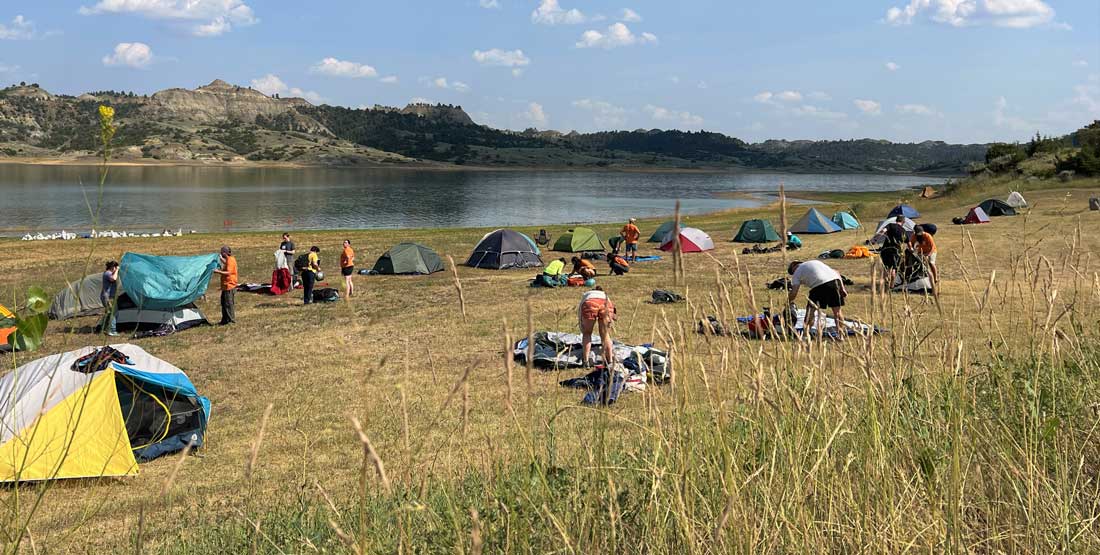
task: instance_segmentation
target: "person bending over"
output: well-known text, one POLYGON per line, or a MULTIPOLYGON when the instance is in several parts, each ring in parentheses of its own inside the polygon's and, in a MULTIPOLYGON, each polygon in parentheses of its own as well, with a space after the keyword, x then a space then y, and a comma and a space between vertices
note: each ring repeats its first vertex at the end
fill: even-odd
POLYGON ((820 323, 816 317, 819 310, 832 309, 837 328, 838 339, 844 340, 846 335, 843 328, 843 316, 842 311, 847 293, 840 274, 819 259, 803 262, 795 261, 790 264, 788 272, 791 277, 791 286, 788 296, 788 304, 793 304, 801 287, 805 285, 809 290, 803 329, 808 340, 810 325, 815 327, 820 337, 824 323, 824 317, 820 318, 820 323))
POLYGON ((582 344, 583 362, 585 366, 590 365, 592 335, 597 325, 601 341, 603 363, 609 366, 614 363, 613 346, 611 335, 612 324, 616 317, 614 305, 601 287, 597 287, 583 294, 577 309, 579 326, 582 337, 582 344))
POLYGON ((597 272, 595 266, 589 261, 580 257, 573 256, 571 261, 573 265, 572 274, 579 275, 586 279, 593 278, 596 276, 597 272))

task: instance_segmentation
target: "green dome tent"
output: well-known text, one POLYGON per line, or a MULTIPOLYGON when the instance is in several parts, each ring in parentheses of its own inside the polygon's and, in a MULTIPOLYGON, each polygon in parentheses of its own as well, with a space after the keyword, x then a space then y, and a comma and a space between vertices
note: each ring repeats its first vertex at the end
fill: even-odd
POLYGON ((733 239, 733 242, 752 243, 779 242, 780 238, 770 221, 759 219, 754 219, 743 222, 737 234, 733 239))
MULTIPOLYGON (((666 238, 673 229, 675 225, 675 221, 666 221, 659 226, 649 238, 647 242, 654 243, 664 243, 666 238)), ((680 227, 681 229, 685 227, 681 221, 680 227)))
POLYGON ((561 234, 555 242, 553 250, 564 252, 604 251, 606 250, 602 242, 599 238, 595 231, 589 228, 582 227, 578 227, 561 234))
POLYGON ((405 242, 394 246, 382 255, 377 261, 373 268, 376 273, 389 275, 402 274, 425 275, 445 270, 440 257, 433 249, 417 243, 405 242))
POLYGON ((860 222, 849 212, 842 211, 834 213, 832 217, 832 221, 843 230, 857 229, 861 227, 860 222))

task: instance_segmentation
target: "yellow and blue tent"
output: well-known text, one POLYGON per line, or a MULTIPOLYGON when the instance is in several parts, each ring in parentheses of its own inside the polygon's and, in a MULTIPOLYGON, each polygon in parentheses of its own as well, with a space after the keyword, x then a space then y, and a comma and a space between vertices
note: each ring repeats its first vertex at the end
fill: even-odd
POLYGON ((36 360, 18 368, 0 379, 0 482, 8 482, 132 475, 139 473, 137 463, 182 450, 188 445, 197 449, 203 442, 211 407, 208 399, 201 396, 183 371, 133 345, 121 344, 103 348, 89 347, 36 360))

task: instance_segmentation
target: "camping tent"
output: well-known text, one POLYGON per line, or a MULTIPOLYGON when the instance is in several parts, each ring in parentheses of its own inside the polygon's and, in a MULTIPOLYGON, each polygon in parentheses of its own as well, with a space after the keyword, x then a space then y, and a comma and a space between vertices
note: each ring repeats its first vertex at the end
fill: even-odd
POLYGON ((55 320, 64 320, 76 317, 93 315, 102 313, 104 309, 100 296, 102 288, 102 273, 94 273, 69 284, 55 295, 48 313, 49 318, 55 320))
MULTIPOLYGON (((880 222, 876 229, 876 233, 871 240, 871 244, 877 244, 885 242, 885 236, 880 235, 889 223, 896 223, 896 217, 889 217, 880 222)), ((906 218, 902 224, 903 229, 907 232, 912 233, 915 228, 915 223, 913 220, 906 218)))
MULTIPOLYGON (((671 232, 675 225, 675 221, 666 221, 659 226, 653 233, 648 240, 648 242, 655 243, 664 243, 669 233, 671 232)), ((680 227, 681 229, 685 226, 681 221, 680 227)))
POLYGON ((842 211, 834 213, 831 220, 843 230, 857 229, 861 227, 861 225, 854 215, 848 212, 842 211))
POLYGON ((758 219, 754 219, 743 222, 738 232, 733 239, 732 242, 753 243, 780 242, 780 237, 769 220, 758 219))
POLYGON ((532 240, 525 235, 509 229, 499 229, 485 235, 475 248, 466 262, 467 266, 490 269, 503 269, 541 267, 543 263, 539 255, 539 251, 532 240))
POLYGON ((177 331, 209 323, 194 303, 207 289, 212 273, 219 263, 217 254, 190 256, 154 256, 127 252, 120 261, 120 284, 123 291, 117 298, 116 324, 119 330, 140 329, 154 329, 166 324, 173 324, 177 331))
POLYGON ((428 247, 417 243, 405 242, 394 246, 381 256, 377 261, 373 269, 377 274, 429 274, 445 270, 444 266, 438 254, 428 247))
POLYGON ((87 365, 77 366, 81 358, 94 353, 105 355, 106 351, 89 347, 36 360, 16 369, 0 379, 0 482, 131 475, 138 474, 137 462, 181 450, 190 443, 193 449, 202 446, 210 412, 210 401, 199 394, 183 371, 133 345, 112 345, 120 356, 92 359, 87 365))
POLYGON ((899 215, 901 215, 911 219, 919 218, 920 216, 919 212, 914 208, 906 204, 899 204, 892 209, 888 215, 891 218, 895 218, 899 215))
POLYGON ((962 224, 976 224, 989 223, 990 219, 980 206, 972 208, 964 219, 962 224))
POLYGON ((1006 200, 1006 204, 1014 208, 1018 209, 1025 208, 1029 205, 1025 199, 1019 192, 1014 191, 1009 194, 1006 200))
MULTIPOLYGON (((708 251, 714 249, 714 243, 708 234, 696 228, 685 227, 681 230, 679 235, 681 248, 681 252, 687 253, 708 251)), ((660 249, 664 251, 669 251, 673 250, 675 236, 669 236, 665 243, 661 245, 660 249)))
POLYGON ((911 250, 908 249, 896 274, 892 289, 896 292, 921 293, 933 293, 933 285, 925 265, 911 250))
POLYGON ((793 225, 791 226, 790 231, 795 233, 818 234, 824 234, 838 232, 843 230, 839 226, 815 208, 810 208, 804 216, 793 225))
POLYGON ((605 247, 594 230, 584 227, 576 227, 560 235, 554 244, 553 250, 564 252, 606 251, 605 247))
POLYGON ((1016 210, 1011 206, 1003 201, 996 199, 988 199, 977 205, 990 217, 1009 216, 1013 216, 1017 215, 1016 210))

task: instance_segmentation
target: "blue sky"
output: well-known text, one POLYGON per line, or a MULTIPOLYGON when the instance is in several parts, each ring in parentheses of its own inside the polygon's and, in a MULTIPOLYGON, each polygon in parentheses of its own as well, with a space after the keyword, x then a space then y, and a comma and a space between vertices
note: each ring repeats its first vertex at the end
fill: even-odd
POLYGON ((275 93, 345 106, 403 105, 414 99, 462 105, 477 122, 499 127, 580 130, 655 128, 706 129, 756 141, 772 138, 802 139, 879 138, 900 141, 940 140, 970 142, 1025 138, 1034 133, 1062 134, 1100 117, 1100 3, 1095 0, 904 0, 782 1, 700 0, 408 0, 401 2, 330 0, 7 0, 0 5, 0 82, 36 81, 51 92, 72 94, 104 88, 149 93, 169 87, 196 87, 217 78, 275 93))

